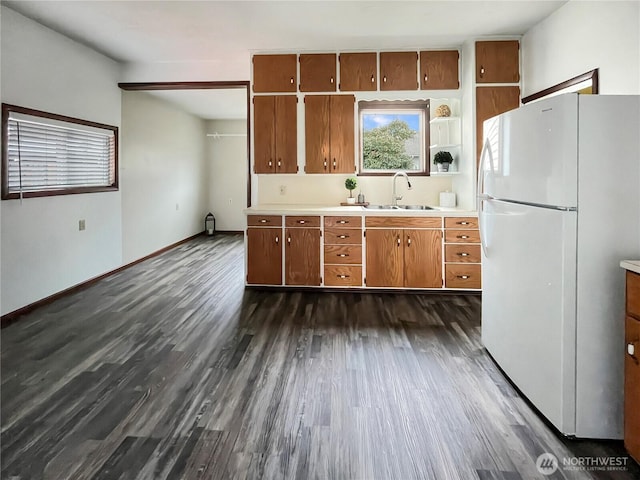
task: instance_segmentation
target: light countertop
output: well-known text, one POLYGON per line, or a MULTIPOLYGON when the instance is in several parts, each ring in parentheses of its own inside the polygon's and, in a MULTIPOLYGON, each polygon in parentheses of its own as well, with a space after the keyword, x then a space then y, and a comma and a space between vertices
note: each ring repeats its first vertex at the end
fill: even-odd
POLYGON ((624 260, 620 262, 620 266, 625 269, 636 273, 640 274, 640 260, 624 260))
POLYGON ((412 210, 396 209, 392 210, 378 209, 370 209, 360 206, 313 205, 285 204, 263 204, 250 207, 244 210, 245 215, 342 215, 358 216, 360 215, 377 216, 445 216, 477 216, 476 210, 464 210, 457 208, 437 207, 433 207, 433 210, 412 210))

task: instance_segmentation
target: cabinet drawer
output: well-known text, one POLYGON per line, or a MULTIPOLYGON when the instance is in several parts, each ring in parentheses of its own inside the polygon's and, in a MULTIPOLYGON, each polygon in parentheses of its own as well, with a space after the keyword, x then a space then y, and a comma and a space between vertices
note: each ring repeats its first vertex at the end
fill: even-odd
POLYGON ((362 223, 362 217, 358 216, 324 216, 324 223, 325 227, 334 227, 353 228, 357 228, 361 227, 362 223))
POLYGON ((285 216, 285 225, 288 227, 320 227, 320 216, 285 216))
POLYGON ((361 245, 325 245, 324 250, 324 264, 362 264, 362 249, 361 245))
POLYGON ((627 271, 626 276, 626 308, 627 314, 640 319, 640 275, 633 272, 627 271))
POLYGON ((445 264, 445 288, 479 289, 481 288, 481 265, 477 264, 445 264))
POLYGON ((336 245, 334 244, 342 245, 349 244, 362 245, 362 229, 331 228, 325 228, 325 245, 336 245))
POLYGON ((275 227, 282 226, 282 217, 278 215, 261 216, 259 215, 248 215, 247 220, 247 226, 262 226, 275 227))
POLYGON ((480 245, 476 244, 468 245, 445 245, 445 262, 450 263, 480 263, 481 261, 480 245))
POLYGON ((478 229, 478 221, 477 217, 446 217, 444 221, 445 228, 452 229, 478 229))
POLYGON ((480 243, 480 238, 478 230, 456 230, 447 229, 445 232, 445 243, 480 243))
POLYGON ((324 271, 324 282, 325 286, 362 286, 362 266, 332 265, 326 265, 324 271))
POLYGON ((374 216, 370 216, 365 218, 365 226, 370 227, 397 228, 442 228, 442 217, 408 217, 396 216, 392 217, 374 216))

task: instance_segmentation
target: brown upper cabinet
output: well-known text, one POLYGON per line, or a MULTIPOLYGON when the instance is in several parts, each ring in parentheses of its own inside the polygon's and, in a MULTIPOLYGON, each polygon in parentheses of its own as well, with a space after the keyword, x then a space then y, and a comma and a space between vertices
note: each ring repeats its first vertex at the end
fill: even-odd
POLYGON ((519 107, 520 103, 520 90, 518 86, 506 86, 484 87, 476 87, 476 118, 477 160, 479 163, 481 151, 483 146, 483 122, 492 117, 519 107))
POLYGON ((480 41, 476 42, 476 83, 518 83, 520 79, 519 70, 519 43, 516 39, 509 41, 480 41))
POLYGON ((380 90, 384 91, 397 90, 418 90, 417 73, 417 66, 418 56, 417 52, 380 52, 380 75, 381 81, 380 86, 380 90))
POLYGON ((374 52, 366 53, 342 53, 339 55, 340 71, 340 90, 345 91, 373 91, 377 90, 377 54, 374 52))
POLYGON ((456 49, 452 51, 420 51, 420 89, 425 90, 450 89, 459 89, 459 53, 456 49))
POLYGON ((276 96, 254 96, 254 167, 255 173, 297 173, 297 95, 278 95, 276 96))
POLYGON ((253 58, 253 92, 260 93, 297 92, 297 54, 280 54, 278 55, 255 55, 253 58))
POLYGON ((351 95, 306 95, 305 100, 305 173, 355 173, 354 127, 354 111, 355 97, 351 95))
POLYGON ((302 92, 336 92, 337 79, 336 74, 337 70, 336 65, 336 54, 300 54, 299 58, 300 64, 300 83, 299 90, 302 92))

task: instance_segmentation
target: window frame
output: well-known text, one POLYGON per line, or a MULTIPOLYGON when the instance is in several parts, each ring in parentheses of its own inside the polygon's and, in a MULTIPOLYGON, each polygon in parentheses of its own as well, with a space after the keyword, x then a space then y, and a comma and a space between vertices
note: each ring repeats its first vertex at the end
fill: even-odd
POLYGON ((357 176, 392 176, 399 171, 404 171, 410 176, 430 176, 430 101, 426 99, 424 100, 362 100, 358 102, 358 124, 359 146, 358 171, 357 176), (365 170, 363 163, 363 138, 364 132, 363 127, 362 116, 367 110, 380 111, 385 110, 400 111, 404 110, 411 111, 421 110, 423 113, 423 131, 424 135, 423 144, 421 145, 423 158, 422 159, 423 164, 420 170, 403 170, 399 169, 393 170, 365 170))
POLYGON ((1 183, 1 199, 5 200, 78 194, 119 191, 119 127, 43 111, 9 104, 2 103, 2 136, 1 183), (114 135, 114 156, 113 160, 114 178, 113 183, 109 185, 76 187, 66 187, 18 192, 9 192, 8 179, 8 165, 9 117, 11 113, 15 113, 83 126, 112 131, 114 135))

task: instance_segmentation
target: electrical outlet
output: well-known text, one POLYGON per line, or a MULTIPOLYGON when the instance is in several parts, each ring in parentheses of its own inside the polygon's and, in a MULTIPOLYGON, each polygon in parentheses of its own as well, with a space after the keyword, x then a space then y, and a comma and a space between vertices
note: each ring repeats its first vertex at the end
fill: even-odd
POLYGON ((84 231, 86 227, 86 224, 84 219, 82 219, 78 221, 79 231, 84 231))
POLYGON ((286 195, 286 186, 284 185, 280 185, 279 189, 280 191, 280 195, 286 195))

